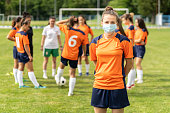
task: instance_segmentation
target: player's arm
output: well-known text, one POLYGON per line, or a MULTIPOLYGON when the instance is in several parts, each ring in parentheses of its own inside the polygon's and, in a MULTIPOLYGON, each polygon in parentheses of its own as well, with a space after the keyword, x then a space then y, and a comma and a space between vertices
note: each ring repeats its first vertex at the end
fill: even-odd
POLYGON ((132 58, 125 58, 126 62, 124 69, 125 71, 125 75, 129 75, 128 74, 130 71, 133 65, 133 63, 132 58))
POLYGON ((44 35, 42 36, 41 45, 41 51, 43 51, 43 48, 46 36, 44 35))
POLYGON ((7 39, 15 42, 16 41, 15 38, 14 38, 9 35, 8 34, 7 39))
POLYGON ((32 60, 33 62, 33 59, 29 50, 29 48, 27 44, 25 44, 24 47, 27 54, 31 62, 32 60))
POLYGON ((62 50, 62 45, 60 35, 57 35, 58 41, 60 46, 60 50, 62 50))
POLYGON ((94 35, 92 29, 90 28, 91 39, 90 42, 90 44, 93 39, 94 35))
MULTIPOLYGON (((82 45, 83 53, 86 53, 86 45, 82 45)), ((81 55, 84 56, 85 56, 85 54, 81 55)))
POLYGON ((64 24, 68 22, 70 20, 68 19, 64 19, 66 20, 57 21, 56 24, 58 26, 62 24, 64 24))
POLYGON ((93 63, 96 67, 97 61, 97 60, 93 61, 93 63))

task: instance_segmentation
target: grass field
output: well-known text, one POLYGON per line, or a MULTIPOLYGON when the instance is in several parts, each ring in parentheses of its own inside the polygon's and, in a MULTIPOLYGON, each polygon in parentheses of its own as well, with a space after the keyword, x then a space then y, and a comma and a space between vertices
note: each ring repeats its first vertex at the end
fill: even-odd
MULTIPOLYGON (((77 77, 77 80, 74 92, 74 96, 70 97, 67 96, 68 92, 68 78, 69 80, 68 71, 68 66, 64 71, 64 76, 67 80, 66 86, 62 87, 58 87, 56 86, 54 78, 51 77, 51 57, 48 64, 48 75, 49 79, 45 80, 42 77, 42 66, 43 58, 42 53, 40 50, 41 37, 42 29, 34 29, 34 38, 33 42, 34 48, 34 66, 35 74, 39 83, 48 87, 45 89, 34 89, 33 84, 29 81, 24 83, 32 88, 23 88, 19 89, 17 85, 14 84, 14 77, 10 75, 6 75, 6 73, 12 71, 13 63, 12 54, 13 42, 8 41, 5 36, 9 33, 9 29, 0 29, 0 40, 1 38, 0 47, 1 56, 0 60, 0 113, 37 113, 93 113, 93 108, 90 104, 92 88, 94 78, 93 75, 87 77, 83 75, 82 77, 77 77)), ((170 48, 169 44, 170 40, 170 29, 149 29, 150 34, 148 38, 148 42, 146 48, 146 53, 142 64, 144 72, 144 84, 137 84, 133 89, 128 91, 129 99, 131 105, 125 109, 125 113, 169 113, 170 111, 170 62, 169 58, 170 54, 170 48)), ((100 30, 94 30, 95 37, 99 35, 103 32, 100 30)), ((94 67, 91 61, 90 73, 93 74, 94 67)), ((29 80, 25 68, 24 79, 29 80)), ((58 56, 57 63, 58 65, 60 60, 58 56)), ((85 66, 83 66, 83 72, 85 72, 85 66)), ((111 109, 107 112, 111 113, 111 109)), ((64 37, 62 36, 62 42, 64 37)))

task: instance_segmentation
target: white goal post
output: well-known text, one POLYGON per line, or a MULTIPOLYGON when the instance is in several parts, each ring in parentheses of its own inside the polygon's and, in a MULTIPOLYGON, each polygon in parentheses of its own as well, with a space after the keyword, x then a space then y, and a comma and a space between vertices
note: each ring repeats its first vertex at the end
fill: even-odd
MULTIPOLYGON (((100 11, 104 11, 106 9, 104 8, 60 8, 59 11, 59 20, 62 20, 62 12, 65 11, 98 11, 96 12, 100 11)), ((114 10, 119 11, 126 11, 124 12, 129 13, 129 9, 127 8, 114 8, 114 10)), ((98 12, 97 14, 97 25, 99 28, 100 20, 100 16, 98 12)))
POLYGON ((4 22, 4 14, 0 14, 1 17, 2 15, 2 25, 4 22))

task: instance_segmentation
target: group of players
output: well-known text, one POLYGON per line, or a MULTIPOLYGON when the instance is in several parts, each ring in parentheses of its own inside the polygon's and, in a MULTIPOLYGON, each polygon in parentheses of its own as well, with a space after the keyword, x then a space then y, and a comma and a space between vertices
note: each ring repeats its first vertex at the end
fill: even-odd
MULTIPOLYGON (((136 72, 133 64, 135 61, 137 73, 137 83, 143 83, 143 72, 141 64, 143 58, 145 53, 145 47, 147 40, 148 31, 142 18, 137 18, 135 21, 136 31, 133 22, 133 13, 125 14, 120 17, 118 15, 113 9, 112 7, 106 7, 106 8, 102 15, 102 19, 101 24, 105 33, 93 39, 93 32, 91 28, 86 24, 86 20, 82 15, 77 18, 73 16, 68 19, 55 22, 56 18, 52 17, 49 18, 49 25, 44 28, 42 35, 41 45, 41 49, 43 52, 44 59, 43 66, 43 78, 47 79, 47 65, 49 56, 52 54, 52 75, 55 79, 57 84, 60 85, 60 80, 63 74, 65 66, 69 64, 70 68, 69 73, 70 77, 69 84, 69 89, 68 96, 73 95, 73 91, 76 83, 76 75, 75 77, 76 68, 78 67, 79 76, 82 76, 82 66, 81 61, 83 57, 85 59, 86 75, 87 77, 89 74, 89 69, 90 67, 88 57, 90 54, 90 60, 94 62, 95 68, 95 77, 92 96, 91 105, 93 106, 96 113, 104 111, 105 113, 108 107, 114 111, 116 110, 121 113, 122 113, 124 107, 129 106, 126 89, 131 89, 134 85, 135 80, 136 76, 136 72), (60 63, 56 73, 56 57, 59 56, 59 50, 62 50, 60 63), (61 30, 65 35, 65 39, 64 46, 62 46, 60 35, 61 30), (129 27, 124 31, 122 25, 122 23, 129 27), (128 75, 128 81, 126 86, 125 84, 125 76, 128 75), (89 42, 88 34, 91 34, 91 39, 89 42), (127 64, 124 67, 124 58, 127 64)), ((19 17, 13 21, 12 29, 9 33, 7 37, 9 40, 14 41, 13 53, 14 63, 13 73, 15 79, 15 83, 19 83, 19 88, 24 87, 28 87, 23 84, 23 72, 25 65, 29 73, 28 74, 29 78, 36 88, 47 88, 38 83, 35 76, 32 63, 33 59, 33 53, 32 38, 33 34, 32 29, 30 25, 31 17, 29 13, 24 13, 23 18, 19 17)))

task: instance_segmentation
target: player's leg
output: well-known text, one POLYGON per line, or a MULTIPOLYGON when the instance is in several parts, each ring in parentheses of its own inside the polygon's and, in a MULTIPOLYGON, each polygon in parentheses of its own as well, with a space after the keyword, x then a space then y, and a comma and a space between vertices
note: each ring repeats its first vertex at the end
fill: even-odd
POLYGON ((79 76, 82 76, 82 55, 83 53, 82 48, 82 44, 79 48, 79 52, 78 61, 78 66, 77 64, 79 76))
POLYGON ((23 80, 23 75, 24 67, 24 63, 20 62, 19 63, 17 75, 17 79, 19 84, 19 88, 24 87, 23 80))
POLYGON ((13 55, 14 61, 13 74, 14 75, 15 83, 18 83, 17 77, 18 67, 18 57, 17 52, 18 54, 17 49, 15 45, 13 48, 13 55))
POLYGON ((106 113, 107 112, 107 108, 102 108, 94 107, 94 109, 95 113, 106 113))
POLYGON ((43 78, 45 79, 49 78, 47 76, 47 69, 48 57, 44 57, 43 66, 43 78))
POLYGON ((141 64, 142 62, 142 58, 136 57, 136 65, 137 75, 137 79, 138 79, 137 83, 143 83, 143 72, 141 64))
POLYGON ((89 70, 90 66, 88 58, 89 54, 89 44, 87 44, 86 47, 85 62, 86 72, 86 76, 90 75, 89 74, 89 70))
POLYGON ((69 72, 70 77, 69 82, 69 89, 68 96, 72 96, 73 95, 73 91, 76 83, 76 76, 75 75, 78 61, 76 60, 69 60, 70 69, 69 72))
POLYGON ((120 109, 112 109, 112 113, 124 113, 124 108, 120 109))
POLYGON ((59 57, 59 54, 58 49, 52 49, 52 57, 53 55, 52 62, 52 76, 54 77, 56 73, 56 59, 58 55, 59 57))
POLYGON ((63 75, 64 69, 66 65, 67 67, 68 63, 67 64, 68 60, 69 59, 66 59, 61 56, 61 61, 57 71, 57 74, 55 76, 56 84, 59 85, 61 76, 63 75))

